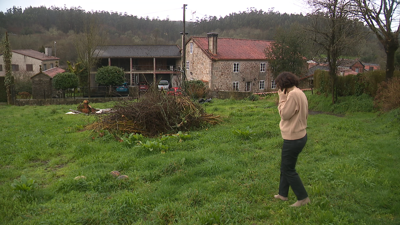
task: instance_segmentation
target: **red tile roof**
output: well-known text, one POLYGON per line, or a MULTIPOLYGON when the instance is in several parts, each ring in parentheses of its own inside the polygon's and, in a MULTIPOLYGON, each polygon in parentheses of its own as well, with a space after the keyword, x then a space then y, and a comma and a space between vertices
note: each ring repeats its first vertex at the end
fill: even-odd
POLYGON ((208 37, 192 37, 193 41, 213 60, 265 60, 266 58, 265 53, 265 49, 269 47, 272 41, 258 40, 240 39, 224 38, 217 38, 217 54, 215 55, 208 51, 208 37))
POLYGON ((40 61, 55 60, 59 60, 59 58, 54 56, 48 56, 41 52, 36 51, 31 49, 26 49, 22 50, 12 50, 12 52, 13 52, 27 56, 37 59, 42 60, 40 61))
POLYGON ((55 67, 50 69, 49 69, 45 71, 41 71, 45 74, 46 74, 52 78, 59 73, 61 73, 65 72, 65 70, 61 68, 57 67, 55 67))

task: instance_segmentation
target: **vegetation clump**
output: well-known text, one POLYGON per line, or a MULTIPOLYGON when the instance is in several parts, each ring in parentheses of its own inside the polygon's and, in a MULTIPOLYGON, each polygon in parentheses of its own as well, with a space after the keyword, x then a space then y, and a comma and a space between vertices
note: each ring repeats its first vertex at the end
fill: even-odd
POLYGON ((112 133, 133 133, 140 134, 151 137, 164 133, 188 130, 192 128, 200 127, 209 124, 213 125, 221 122, 219 117, 212 114, 207 114, 202 106, 192 101, 189 97, 183 96, 176 97, 176 96, 165 95, 165 93, 156 91, 150 91, 137 102, 124 101, 117 104, 114 108, 113 112, 100 118, 97 122, 88 126, 87 129, 98 131, 106 130, 112 133))
POLYGON ((383 81, 380 85, 378 85, 377 95, 375 96, 374 103, 374 107, 379 108, 383 111, 389 111, 396 108, 400 107, 400 79, 399 77, 395 77, 393 78, 387 82, 383 81))

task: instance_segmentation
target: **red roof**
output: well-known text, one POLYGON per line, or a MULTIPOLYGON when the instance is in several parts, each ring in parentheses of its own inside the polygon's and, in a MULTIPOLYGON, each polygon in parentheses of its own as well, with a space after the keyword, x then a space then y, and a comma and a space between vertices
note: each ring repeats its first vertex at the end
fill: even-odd
POLYGON ((50 69, 49 69, 45 71, 41 71, 45 74, 46 74, 52 78, 59 73, 61 73, 65 72, 65 70, 61 68, 57 67, 55 67, 50 69))
POLYGON ((59 60, 59 58, 54 56, 48 56, 41 52, 36 51, 31 49, 26 49, 22 50, 12 50, 12 52, 13 52, 27 56, 37 59, 42 60, 40 61, 53 60, 59 60))
POLYGON ((208 51, 208 37, 192 37, 192 39, 208 56, 210 58, 214 60, 266 60, 265 49, 269 47, 272 41, 258 40, 240 39, 224 38, 217 38, 217 54, 215 55, 208 51))

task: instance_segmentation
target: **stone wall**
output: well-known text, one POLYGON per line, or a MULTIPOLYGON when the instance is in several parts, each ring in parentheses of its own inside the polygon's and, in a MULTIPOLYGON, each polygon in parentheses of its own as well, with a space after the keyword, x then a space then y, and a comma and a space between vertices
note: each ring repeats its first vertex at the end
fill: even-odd
POLYGON ((211 92, 211 98, 226 99, 234 99, 239 100, 244 99, 248 97, 252 94, 251 92, 247 92, 227 91, 215 91, 211 92))
POLYGON ((38 74, 32 77, 32 98, 35 99, 41 99, 52 98, 52 78, 45 74, 41 73, 38 74))
POLYGON ((189 68, 186 72, 186 76, 189 81, 192 80, 198 80, 207 81, 211 86, 211 70, 212 62, 204 52, 198 47, 199 46, 192 41, 187 44, 190 46, 192 42, 193 45, 193 50, 192 54, 190 51, 190 47, 186 47, 186 61, 189 62, 189 68))
POLYGON ((264 61, 219 61, 214 63, 212 77, 213 83, 211 87, 212 90, 233 91, 233 82, 238 82, 239 92, 246 92, 244 91, 253 92, 257 92, 264 91, 267 86, 269 76, 269 72, 260 72, 261 63, 267 63, 264 61), (239 63, 239 71, 235 72, 233 71, 234 63, 239 63), (260 89, 260 81, 264 81, 265 87, 264 89, 260 89), (249 84, 249 90, 246 90, 246 84, 249 84))
POLYGON ((40 99, 16 99, 15 102, 15 106, 34 105, 38 106, 49 105, 75 105, 79 104, 83 102, 83 100, 88 99, 90 103, 100 103, 114 101, 130 100, 134 100, 136 98, 128 97, 110 97, 106 98, 80 98, 74 99, 70 98, 66 98, 40 99))

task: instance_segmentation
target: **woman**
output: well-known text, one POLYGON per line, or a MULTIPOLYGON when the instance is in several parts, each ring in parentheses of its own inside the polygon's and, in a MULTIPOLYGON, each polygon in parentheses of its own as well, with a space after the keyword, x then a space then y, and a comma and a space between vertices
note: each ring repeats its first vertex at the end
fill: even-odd
POLYGON ((301 180, 295 169, 298 156, 301 152, 307 141, 307 135, 306 131, 308 112, 308 102, 304 93, 298 88, 298 80, 297 76, 289 72, 283 72, 274 80, 278 88, 279 100, 278 110, 281 118, 280 125, 281 135, 284 140, 281 157, 281 169, 279 189, 279 194, 273 197, 287 202, 288 198, 289 185, 291 187, 296 196, 298 201, 290 206, 297 207, 310 203, 310 200, 301 180))

